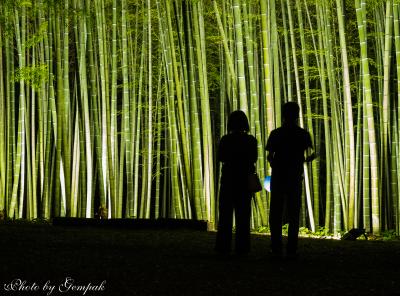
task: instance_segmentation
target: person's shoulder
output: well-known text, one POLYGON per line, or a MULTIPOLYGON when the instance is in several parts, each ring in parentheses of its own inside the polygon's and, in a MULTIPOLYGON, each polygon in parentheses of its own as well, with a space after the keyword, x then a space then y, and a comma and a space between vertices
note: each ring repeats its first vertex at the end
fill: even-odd
POLYGON ((225 134, 227 135, 223 135, 220 139, 219 142, 222 143, 228 141, 229 141, 229 134, 225 134))
POLYGON ((270 136, 273 135, 275 135, 281 133, 283 129, 281 128, 283 127, 279 127, 275 129, 274 129, 270 132, 270 136))
POLYGON ((299 126, 296 126, 298 133, 300 133, 304 135, 309 135, 309 132, 305 129, 299 126))
POLYGON ((253 143, 257 143, 257 141, 256 137, 250 134, 247 134, 247 138, 249 142, 253 143))
POLYGON ((311 137, 310 133, 305 129, 300 127, 298 127, 298 135, 300 135, 300 138, 302 142, 303 142, 305 147, 309 147, 312 146, 311 137))

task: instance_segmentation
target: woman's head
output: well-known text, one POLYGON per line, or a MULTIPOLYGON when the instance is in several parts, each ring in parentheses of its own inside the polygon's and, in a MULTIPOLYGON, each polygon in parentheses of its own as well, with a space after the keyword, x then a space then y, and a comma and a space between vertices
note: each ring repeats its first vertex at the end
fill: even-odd
POLYGON ((227 128, 229 133, 232 132, 249 132, 249 123, 246 115, 243 111, 239 110, 237 110, 233 112, 229 115, 227 128))

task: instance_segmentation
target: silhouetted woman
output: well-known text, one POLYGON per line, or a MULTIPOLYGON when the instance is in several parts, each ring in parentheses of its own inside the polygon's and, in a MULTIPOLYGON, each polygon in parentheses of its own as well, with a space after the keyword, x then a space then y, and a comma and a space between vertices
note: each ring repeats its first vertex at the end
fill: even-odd
POLYGON ((227 126, 228 134, 222 137, 219 144, 218 155, 218 161, 223 162, 219 200, 219 220, 216 244, 216 251, 221 254, 228 254, 231 248, 233 215, 235 211, 236 234, 235 249, 236 254, 247 254, 250 249, 250 224, 251 202, 251 194, 248 189, 248 176, 255 172, 255 163, 257 159, 257 142, 256 138, 248 134, 249 130, 249 125, 247 117, 243 111, 238 110, 231 113, 229 117, 227 126))

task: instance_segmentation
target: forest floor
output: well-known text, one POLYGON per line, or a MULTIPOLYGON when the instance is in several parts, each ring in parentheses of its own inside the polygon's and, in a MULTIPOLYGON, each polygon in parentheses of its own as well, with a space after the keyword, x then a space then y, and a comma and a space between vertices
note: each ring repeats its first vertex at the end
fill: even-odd
POLYGON ((149 295, 400 295, 400 241, 345 241, 301 238, 299 244, 299 257, 296 261, 276 260, 268 253, 269 245, 269 237, 264 235, 252 235, 252 252, 246 257, 231 256, 224 258, 216 256, 213 251, 215 233, 195 230, 108 229, 96 227, 77 227, 55 226, 48 224, 8 224, 0 224, 0 296, 7 295, 149 295), (73 291, 84 286, 89 287, 88 291, 73 291), (92 287, 103 291, 91 291, 92 287), (24 282, 18 287, 19 280, 24 282))

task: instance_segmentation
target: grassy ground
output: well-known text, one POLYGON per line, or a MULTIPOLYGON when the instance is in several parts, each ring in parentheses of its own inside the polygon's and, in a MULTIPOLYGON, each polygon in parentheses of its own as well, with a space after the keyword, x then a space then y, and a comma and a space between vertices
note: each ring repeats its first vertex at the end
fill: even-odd
POLYGON ((82 227, 57 227, 49 225, 22 224, 0 225, 1 246, 0 251, 0 295, 47 295, 42 290, 48 280, 56 289, 49 295, 84 295, 82 291, 58 292, 58 286, 64 283, 67 276, 75 280, 74 285, 97 285, 106 280, 103 291, 87 291, 85 295, 285 295, 400 295, 400 242, 364 241, 344 241, 309 239, 301 239, 299 246, 300 256, 297 261, 274 261, 267 251, 269 247, 269 236, 252 236, 252 253, 246 258, 233 257, 225 258, 218 257, 212 252, 216 233, 188 230, 149 230, 109 229, 82 227), (36 283, 38 291, 6 291, 10 282, 16 279, 24 280, 26 289, 36 283))

